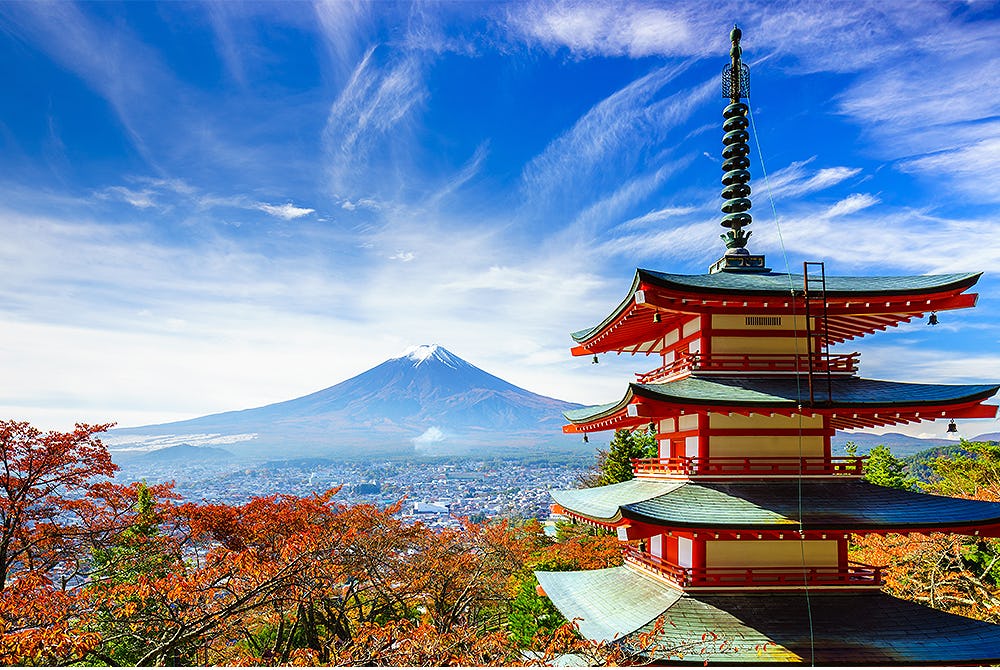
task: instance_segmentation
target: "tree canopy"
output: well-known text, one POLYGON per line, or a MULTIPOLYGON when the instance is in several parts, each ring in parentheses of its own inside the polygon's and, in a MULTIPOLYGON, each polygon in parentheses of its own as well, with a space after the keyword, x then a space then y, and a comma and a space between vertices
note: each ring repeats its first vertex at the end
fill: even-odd
POLYGON ((636 430, 620 429, 615 431, 607 450, 599 450, 595 467, 592 472, 581 479, 581 484, 592 487, 622 482, 634 478, 632 467, 632 459, 647 458, 654 458, 658 456, 658 447, 654 431, 644 428, 636 430))

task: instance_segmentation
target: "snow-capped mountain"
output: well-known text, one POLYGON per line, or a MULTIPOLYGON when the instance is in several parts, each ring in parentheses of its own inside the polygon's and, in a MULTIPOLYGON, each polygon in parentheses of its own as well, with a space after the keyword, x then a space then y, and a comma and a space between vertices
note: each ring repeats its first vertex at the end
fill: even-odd
POLYGON ((566 445, 576 440, 561 434, 562 412, 580 406, 529 392, 484 371, 438 345, 416 346, 351 379, 302 397, 257 408, 211 415, 186 421, 112 431, 105 441, 111 451, 146 450, 180 444, 219 445, 236 454, 255 457, 344 456, 403 454, 418 451, 429 453, 522 453, 552 445, 566 445))

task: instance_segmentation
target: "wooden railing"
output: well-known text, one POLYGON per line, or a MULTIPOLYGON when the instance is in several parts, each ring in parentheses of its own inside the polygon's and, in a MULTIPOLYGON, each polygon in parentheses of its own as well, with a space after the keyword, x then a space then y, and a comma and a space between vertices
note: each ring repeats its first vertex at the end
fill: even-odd
POLYGON ((850 562, 846 567, 830 566, 772 566, 693 568, 680 566, 627 545, 622 548, 625 562, 655 573, 684 588, 783 588, 811 586, 877 587, 882 585, 882 567, 850 562))
MULTIPOLYGON (((762 373, 805 374, 809 369, 810 354, 713 354, 685 353, 675 360, 650 372, 636 374, 638 383, 651 383, 673 377, 687 372, 718 373, 742 373, 751 372, 762 373)), ((838 374, 851 374, 856 373, 859 353, 855 352, 848 354, 811 354, 812 362, 814 372, 838 374)))
POLYGON ((763 457, 683 457, 632 459, 633 474, 639 478, 706 476, 712 477, 785 476, 864 476, 863 468, 866 457, 794 457, 767 456, 763 457))

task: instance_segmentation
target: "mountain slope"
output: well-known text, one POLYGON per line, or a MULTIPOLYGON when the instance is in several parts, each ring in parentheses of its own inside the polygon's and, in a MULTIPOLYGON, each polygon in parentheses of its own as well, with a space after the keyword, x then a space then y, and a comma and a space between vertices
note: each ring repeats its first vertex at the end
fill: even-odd
POLYGON ((296 457, 304 455, 349 456, 413 453, 416 448, 428 453, 501 452, 522 451, 548 444, 568 444, 576 440, 561 434, 562 412, 578 405, 535 394, 487 373, 436 344, 414 347, 353 378, 303 397, 256 408, 210 415, 180 422, 112 431, 107 442, 112 451, 182 443, 222 445, 240 455, 296 457))

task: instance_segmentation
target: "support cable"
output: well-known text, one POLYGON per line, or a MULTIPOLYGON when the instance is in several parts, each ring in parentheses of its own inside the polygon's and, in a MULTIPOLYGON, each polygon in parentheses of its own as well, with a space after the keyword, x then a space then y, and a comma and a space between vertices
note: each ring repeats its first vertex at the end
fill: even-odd
MULTIPOLYGON (((815 667, 815 636, 805 552, 805 531, 803 521, 803 497, 802 492, 803 468, 803 427, 801 375, 797 320, 796 296, 786 249, 781 231, 780 223, 765 166, 755 120, 752 110, 752 102, 747 91, 748 113, 767 194, 770 205, 788 281, 791 299, 793 336, 796 374, 796 396, 798 407, 798 433, 799 471, 797 496, 798 502, 800 549, 810 642, 810 665, 815 667)), ((804 301, 808 301, 807 287, 803 284, 804 301)), ((808 338, 809 326, 807 321, 806 326, 808 338)), ((811 351, 806 353, 811 357, 811 351)))

